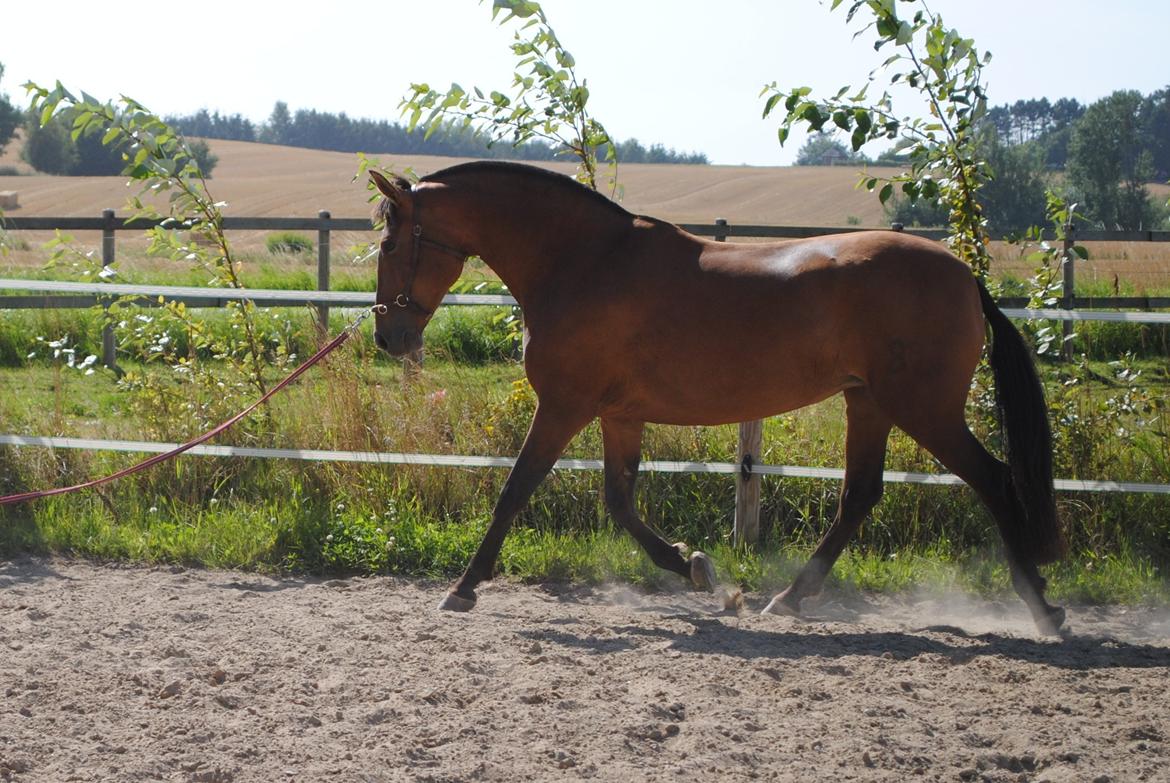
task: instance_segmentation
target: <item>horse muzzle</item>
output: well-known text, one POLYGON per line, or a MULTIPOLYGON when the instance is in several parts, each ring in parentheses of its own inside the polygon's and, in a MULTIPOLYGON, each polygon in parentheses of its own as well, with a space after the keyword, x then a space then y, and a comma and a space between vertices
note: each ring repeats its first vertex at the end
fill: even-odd
POLYGON ((405 329, 374 329, 374 341, 377 347, 396 358, 415 352, 422 348, 423 344, 421 333, 417 330, 405 329))

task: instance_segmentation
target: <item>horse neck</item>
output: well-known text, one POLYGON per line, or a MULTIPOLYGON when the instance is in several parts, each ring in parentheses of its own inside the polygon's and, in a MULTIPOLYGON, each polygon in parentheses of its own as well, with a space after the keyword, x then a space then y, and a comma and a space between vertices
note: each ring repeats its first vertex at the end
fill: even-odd
POLYGON ((459 247, 480 256, 499 276, 524 309, 527 301, 561 270, 571 266, 579 270, 581 263, 590 263, 595 254, 582 251, 586 245, 606 241, 609 234, 630 226, 622 213, 592 199, 587 194, 561 193, 555 188, 532 187, 521 178, 493 177, 487 183, 477 182, 475 188, 460 188, 456 182, 438 191, 442 195, 434 199, 434 212, 442 212, 444 224, 452 231, 451 241, 459 247))

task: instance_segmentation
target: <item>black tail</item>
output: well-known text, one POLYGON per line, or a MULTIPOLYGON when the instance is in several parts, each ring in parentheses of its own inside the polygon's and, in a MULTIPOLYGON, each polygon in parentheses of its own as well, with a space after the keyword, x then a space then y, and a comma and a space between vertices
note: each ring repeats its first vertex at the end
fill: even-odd
POLYGON ((1000 310, 982 282, 978 283, 984 314, 991 328, 992 342, 990 357, 1005 448, 1015 492, 1024 512, 1019 530, 1004 532, 1013 539, 1007 542, 1015 556, 1026 562, 1041 564, 1054 561, 1064 556, 1065 545, 1056 513, 1053 488, 1052 439, 1043 389, 1029 350, 1020 333, 1000 310))

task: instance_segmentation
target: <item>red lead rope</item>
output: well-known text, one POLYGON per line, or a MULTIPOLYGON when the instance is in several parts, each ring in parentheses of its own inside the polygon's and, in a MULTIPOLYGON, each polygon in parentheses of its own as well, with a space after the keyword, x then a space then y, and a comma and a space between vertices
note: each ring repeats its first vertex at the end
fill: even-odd
POLYGON ((17 494, 0 497, 0 506, 18 503, 95 487, 144 470, 178 455, 209 440, 233 426, 294 381, 302 374, 339 346, 354 333, 371 311, 366 311, 357 320, 279 383, 243 411, 213 429, 170 451, 155 455, 143 461, 104 477, 72 486, 17 494))

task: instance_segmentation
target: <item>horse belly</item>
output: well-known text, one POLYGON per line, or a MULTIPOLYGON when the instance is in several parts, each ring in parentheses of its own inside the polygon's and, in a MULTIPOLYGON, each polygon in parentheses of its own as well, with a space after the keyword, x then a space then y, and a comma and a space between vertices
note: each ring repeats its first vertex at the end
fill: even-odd
POLYGON ((616 415, 656 423, 690 425, 716 425, 756 419, 791 411, 817 402, 861 382, 840 366, 831 353, 800 355, 773 343, 762 350, 750 351, 723 346, 718 350, 702 350, 701 346, 678 344, 629 370, 603 402, 603 415, 616 415))

